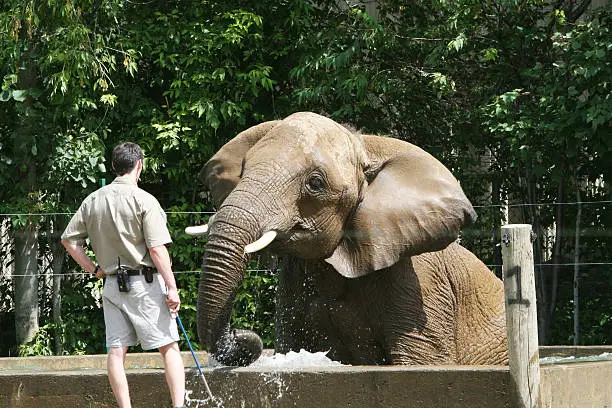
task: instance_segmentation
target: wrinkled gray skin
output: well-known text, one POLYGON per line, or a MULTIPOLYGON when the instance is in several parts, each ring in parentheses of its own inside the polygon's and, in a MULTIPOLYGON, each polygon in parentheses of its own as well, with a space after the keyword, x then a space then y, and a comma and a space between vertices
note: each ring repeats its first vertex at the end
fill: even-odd
POLYGON ((225 145, 206 165, 202 175, 218 209, 210 228, 198 296, 198 332, 200 339, 217 360, 226 365, 248 365, 260 356, 262 344, 255 332, 231 330, 229 322, 235 294, 248 260, 243 248, 269 230, 279 234, 265 250, 281 257, 276 317, 276 351, 281 352, 303 348, 311 352, 329 350, 329 357, 347 364, 506 364, 507 357, 502 283, 473 254, 455 242, 461 227, 475 220, 475 213, 455 178, 440 162, 414 145, 395 139, 356 134, 325 117, 303 111, 280 121, 267 122, 246 130, 225 145))

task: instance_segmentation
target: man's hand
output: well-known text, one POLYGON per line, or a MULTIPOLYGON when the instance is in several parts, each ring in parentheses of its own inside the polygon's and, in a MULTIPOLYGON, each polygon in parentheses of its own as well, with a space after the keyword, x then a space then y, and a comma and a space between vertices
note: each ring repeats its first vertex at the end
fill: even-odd
POLYGON ((101 268, 98 266, 97 265, 95 270, 94 268, 94 272, 92 276, 95 278, 100 279, 104 278, 106 275, 102 268, 101 268))
POLYGON ((168 289, 168 293, 166 297, 166 302, 172 314, 177 314, 179 310, 180 306, 180 300, 177 289, 168 289))
POLYGON ((165 245, 159 245, 159 246, 148 248, 153 262, 164 281, 168 292, 166 298, 166 302, 172 314, 177 314, 180 306, 180 301, 174 276, 172 272, 169 254, 165 245))

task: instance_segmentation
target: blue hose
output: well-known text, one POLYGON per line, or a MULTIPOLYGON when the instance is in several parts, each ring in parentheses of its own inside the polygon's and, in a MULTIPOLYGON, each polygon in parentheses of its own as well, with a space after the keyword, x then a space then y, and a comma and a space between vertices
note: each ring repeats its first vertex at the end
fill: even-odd
POLYGON ((200 365, 194 351, 187 334, 185 329, 179 316, 176 313, 176 320, 180 327, 186 340, 191 352, 193 358, 196 364, 198 370, 205 385, 207 392, 211 400, 215 400, 211 392, 200 365))

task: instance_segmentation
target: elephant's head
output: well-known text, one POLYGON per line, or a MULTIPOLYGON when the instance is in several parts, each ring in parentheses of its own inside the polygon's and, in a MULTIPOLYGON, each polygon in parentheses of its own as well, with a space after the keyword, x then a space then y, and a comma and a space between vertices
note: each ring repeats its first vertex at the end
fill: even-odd
POLYGON ((230 331, 229 320, 236 290, 242 278, 249 254, 267 246, 272 252, 310 259, 324 259, 346 278, 358 277, 394 264, 402 257, 443 249, 457 238, 460 228, 475 219, 475 213, 456 179, 440 162, 416 146, 396 139, 357 134, 321 115, 303 112, 294 114, 281 121, 266 122, 246 130, 225 145, 203 168, 204 183, 210 191, 218 211, 208 226, 209 238, 199 287, 198 308, 198 331, 200 339, 219 361, 231 365, 246 365, 258 357, 261 350, 261 341, 254 333, 230 331))

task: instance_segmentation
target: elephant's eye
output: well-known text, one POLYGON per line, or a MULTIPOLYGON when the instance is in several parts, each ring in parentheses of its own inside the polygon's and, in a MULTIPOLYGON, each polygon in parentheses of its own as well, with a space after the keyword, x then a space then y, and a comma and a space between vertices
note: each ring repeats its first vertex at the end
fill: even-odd
POLYGON ((326 184, 324 178, 319 174, 315 173, 311 175, 310 176, 307 182, 307 187, 312 193, 316 193, 320 192, 324 189, 326 184))

